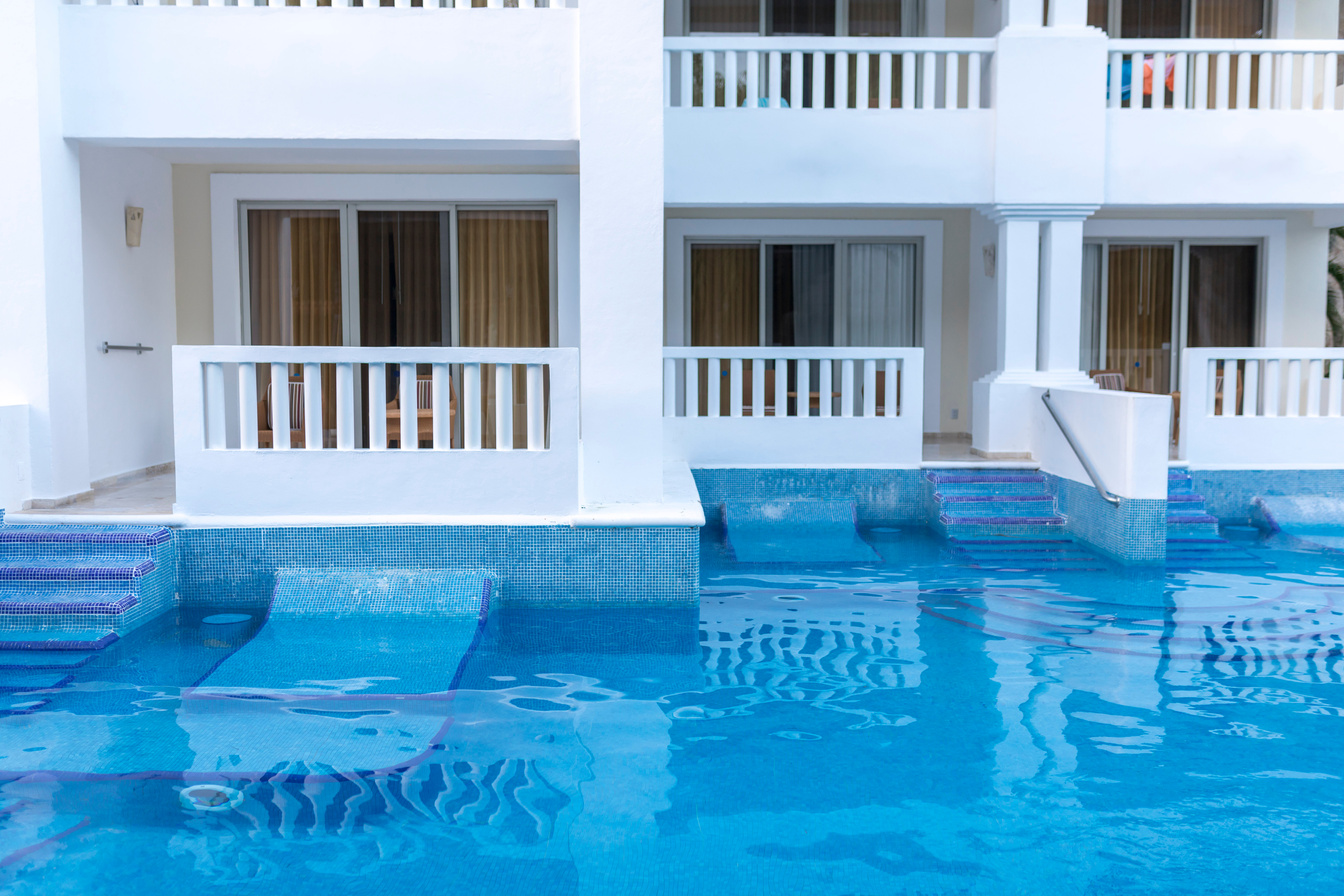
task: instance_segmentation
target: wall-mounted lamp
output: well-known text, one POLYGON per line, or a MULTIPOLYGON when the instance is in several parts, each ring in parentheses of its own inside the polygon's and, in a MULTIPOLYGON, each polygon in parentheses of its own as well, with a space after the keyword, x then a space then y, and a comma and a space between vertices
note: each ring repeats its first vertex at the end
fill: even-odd
POLYGON ((141 236, 144 212, 143 208, 127 206, 125 210, 126 243, 128 247, 139 247, 141 243, 141 236))

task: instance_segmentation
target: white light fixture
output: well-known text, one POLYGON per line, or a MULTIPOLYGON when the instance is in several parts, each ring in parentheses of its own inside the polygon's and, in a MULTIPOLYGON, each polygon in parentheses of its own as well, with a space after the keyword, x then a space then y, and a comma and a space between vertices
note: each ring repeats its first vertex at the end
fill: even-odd
POLYGON ((127 206, 125 212, 126 246, 131 247, 139 247, 141 243, 141 236, 144 212, 143 208, 127 206))

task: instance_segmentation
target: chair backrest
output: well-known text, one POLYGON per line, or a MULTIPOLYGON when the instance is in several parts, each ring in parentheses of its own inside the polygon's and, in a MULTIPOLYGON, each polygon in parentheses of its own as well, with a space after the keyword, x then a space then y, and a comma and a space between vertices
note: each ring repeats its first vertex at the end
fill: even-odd
MULTIPOLYGON (((303 393, 303 383, 299 381, 289 381, 289 429, 294 430, 302 430, 304 418, 303 393)), ((273 382, 267 384, 265 408, 266 427, 274 431, 273 410, 273 382)))
POLYGON ((1097 384, 1100 389, 1111 391, 1125 391, 1125 378, 1122 372, 1100 372, 1092 376, 1093 381, 1097 384))
POLYGON ((432 408, 432 377, 421 376, 417 378, 416 387, 416 396, 417 410, 427 410, 432 408))

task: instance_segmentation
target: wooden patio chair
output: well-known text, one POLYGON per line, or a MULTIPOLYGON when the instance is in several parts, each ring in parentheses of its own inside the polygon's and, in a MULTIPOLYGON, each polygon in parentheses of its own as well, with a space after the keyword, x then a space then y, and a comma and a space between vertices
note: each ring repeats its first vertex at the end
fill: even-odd
MULTIPOLYGON (((416 382, 416 395, 417 441, 433 443, 433 384, 431 375, 418 375, 416 382)), ((401 419, 400 396, 399 394, 386 404, 387 418, 387 447, 391 448, 400 446, 400 423, 401 419)), ((449 377, 449 425, 448 430, 451 438, 454 431, 457 408, 457 402, 454 383, 449 377)))
MULTIPOLYGON (((303 382, 291 377, 288 382, 289 394, 289 413, 290 445, 294 448, 305 448, 303 382)), ((258 448, 274 448, 274 429, 272 415, 272 382, 268 383, 264 397, 258 403, 258 448)))

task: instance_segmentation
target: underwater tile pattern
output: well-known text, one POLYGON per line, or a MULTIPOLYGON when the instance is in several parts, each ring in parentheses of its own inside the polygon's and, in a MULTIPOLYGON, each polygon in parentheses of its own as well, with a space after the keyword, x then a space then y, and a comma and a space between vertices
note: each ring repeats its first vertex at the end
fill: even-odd
POLYGON ((274 589, 277 571, 286 568, 335 569, 483 569, 497 576, 502 601, 536 603, 565 602, 627 603, 648 602, 696 603, 699 585, 699 528, 691 527, 447 526, 398 526, 191 528, 176 533, 179 562, 179 591, 183 605, 267 605, 274 589))
POLYGON ((1323 495, 1328 496, 1344 495, 1344 470, 1193 470, 1189 471, 1195 491, 1204 497, 1208 513, 1226 524, 1247 524, 1255 516, 1254 499, 1258 497, 1323 495))
POLYGON ((854 501, 859 525, 897 525, 922 524, 926 519, 924 471, 917 469, 692 469, 709 526, 720 525, 723 503, 755 503, 798 500, 854 501))
POLYGON ((1166 511, 1167 501, 1160 499, 1123 499, 1117 508, 1104 501, 1092 486, 1050 474, 1045 474, 1059 511, 1067 518, 1066 529, 1074 537, 1121 563, 1129 565, 1156 565, 1165 563, 1167 531, 1166 511))

